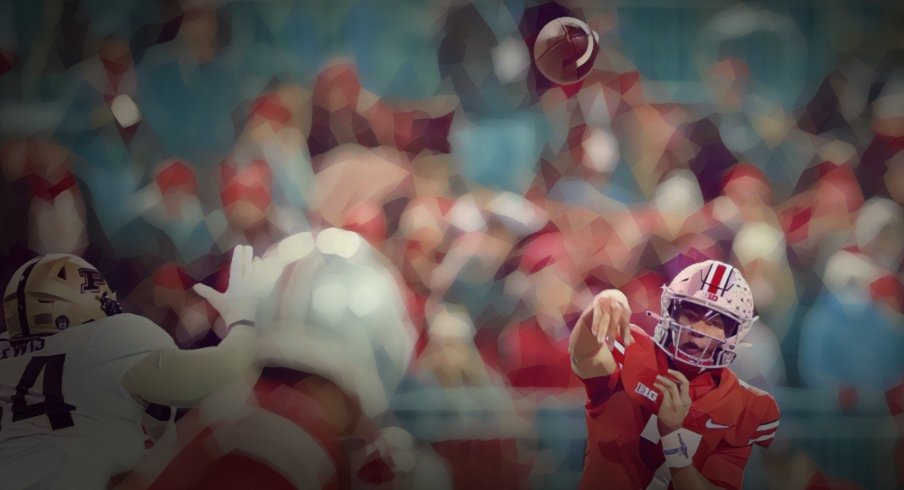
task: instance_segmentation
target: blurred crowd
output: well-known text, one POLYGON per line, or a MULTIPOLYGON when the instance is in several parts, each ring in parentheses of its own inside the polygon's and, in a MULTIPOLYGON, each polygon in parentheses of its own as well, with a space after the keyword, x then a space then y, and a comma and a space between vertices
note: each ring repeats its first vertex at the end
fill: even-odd
MULTIPOLYGON (((904 81, 900 14, 891 28, 897 36, 856 42, 842 53, 803 103, 791 108, 768 94, 745 58, 720 51, 697 65, 707 103, 664 101, 662 83, 644 77, 615 38, 617 19, 610 13, 581 12, 602 35, 601 50, 591 74, 575 85, 553 86, 531 67, 527 39, 565 7, 551 2, 511 13, 521 37, 504 38, 480 5, 448 1, 431 12, 438 89, 433 93, 379 93, 362 84, 361 73, 380 61, 328 52, 324 63, 300 77, 280 35, 238 28, 239 18, 251 10, 276 32, 292 32, 291 16, 304 11, 288 3, 165 2, 133 12, 128 30, 105 29, 94 2, 44 2, 34 38, 5 26, 0 41, 2 212, 5 227, 0 246, 4 278, 36 253, 63 252, 83 255, 109 277, 126 308, 159 322, 184 348, 218 343, 215 311, 190 289, 196 281, 225 289, 227 254, 236 244, 251 243, 258 255, 279 240, 300 231, 339 227, 359 233, 397 267, 418 339, 411 374, 420 384, 444 389, 502 387, 519 397, 559 395, 579 407, 581 386, 569 369, 567 334, 595 292, 618 287, 630 298, 634 323, 651 332, 655 323, 644 311, 659 311, 660 287, 690 262, 711 258, 737 265, 751 285, 760 318, 733 367, 739 377, 760 388, 795 387, 827 392, 844 409, 856 410, 858 399, 887 392, 904 381, 904 81)), ((7 4, 9 19, 29 16, 38 6, 7 4)), ((398 77, 431 77, 404 63, 398 77)), ((375 39, 387 25, 368 30, 375 39)), ((891 410, 904 403, 889 396, 891 410)))

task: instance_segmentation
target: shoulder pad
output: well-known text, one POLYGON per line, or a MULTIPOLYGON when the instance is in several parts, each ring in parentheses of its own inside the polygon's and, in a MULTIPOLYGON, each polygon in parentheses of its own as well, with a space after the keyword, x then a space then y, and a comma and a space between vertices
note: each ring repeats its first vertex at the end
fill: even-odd
POLYGON ((89 343, 90 347, 96 350, 101 350, 113 356, 126 356, 139 354, 161 349, 177 348, 173 339, 164 329, 149 319, 138 315, 123 313, 96 321, 89 343))

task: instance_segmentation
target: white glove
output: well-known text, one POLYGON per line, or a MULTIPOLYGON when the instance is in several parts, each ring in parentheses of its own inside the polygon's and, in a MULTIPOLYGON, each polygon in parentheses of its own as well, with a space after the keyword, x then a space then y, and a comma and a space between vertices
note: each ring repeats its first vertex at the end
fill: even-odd
POLYGON ((229 275, 229 284, 225 292, 221 293, 199 282, 193 286, 194 291, 208 301, 219 313, 228 328, 238 324, 254 325, 257 307, 264 293, 261 277, 261 267, 260 258, 253 257, 253 250, 251 246, 245 245, 237 245, 233 251, 229 275))

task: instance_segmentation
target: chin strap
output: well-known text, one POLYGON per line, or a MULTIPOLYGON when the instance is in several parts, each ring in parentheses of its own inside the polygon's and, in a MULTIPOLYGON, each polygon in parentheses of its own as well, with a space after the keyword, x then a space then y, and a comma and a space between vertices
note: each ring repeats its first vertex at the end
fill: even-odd
MULTIPOLYGON (((670 358, 685 365, 696 368, 699 368, 697 374, 702 374, 705 370, 714 368, 725 367, 725 366, 716 365, 710 366, 701 366, 689 363, 681 359, 681 353, 678 348, 674 344, 675 340, 671 338, 672 346, 676 352, 672 353, 668 351, 668 350, 657 342, 654 342, 657 346, 663 349, 670 358)), ((644 314, 654 319, 659 323, 663 323, 663 317, 653 311, 647 310, 644 314)), ((666 327, 667 330, 665 335, 671 335, 671 328, 666 327)), ((714 359, 717 354, 713 354, 714 359)))

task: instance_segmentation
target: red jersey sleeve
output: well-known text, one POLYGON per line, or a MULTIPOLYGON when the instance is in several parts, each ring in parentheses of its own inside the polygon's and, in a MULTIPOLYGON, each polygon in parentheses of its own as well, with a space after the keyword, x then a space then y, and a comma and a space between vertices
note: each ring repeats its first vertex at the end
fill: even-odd
POLYGON ((607 401, 615 393, 620 390, 622 385, 620 371, 617 371, 609 375, 590 378, 582 379, 587 395, 587 400, 586 407, 588 411, 599 407, 607 401))
MULTIPOLYGON (((581 379, 585 387, 587 395, 587 403, 586 408, 590 410, 603 404, 615 393, 624 390, 622 373, 626 360, 626 348, 623 340, 621 336, 617 336, 615 340, 613 348, 611 352, 617 366, 615 372, 609 375, 585 379, 581 379)), ((636 326, 632 326, 632 333, 636 342, 640 340, 645 343, 652 345, 651 339, 643 330, 636 326)), ((652 361, 655 366, 655 356, 651 356, 652 361)), ((632 354, 636 357, 640 354, 632 354)))
POLYGON ((763 447, 769 447, 774 439, 779 423, 779 419, 776 413, 776 417, 759 425, 756 434, 750 441, 763 447))
POLYGON ((751 409, 751 414, 753 421, 750 425, 751 429, 748 445, 756 444, 764 447, 768 447, 774 439, 780 423, 780 412, 777 403, 771 395, 763 393, 756 400, 751 409))

